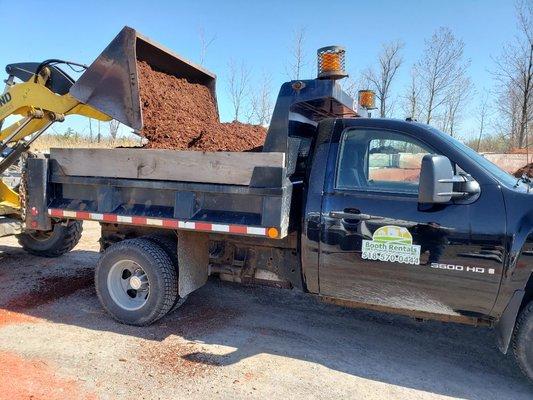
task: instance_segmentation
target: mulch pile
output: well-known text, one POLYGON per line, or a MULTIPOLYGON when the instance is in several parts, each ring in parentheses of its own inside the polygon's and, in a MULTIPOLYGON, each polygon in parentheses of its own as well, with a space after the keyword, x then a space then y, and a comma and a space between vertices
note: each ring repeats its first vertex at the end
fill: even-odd
POLYGON ((140 134, 149 140, 146 148, 186 150, 215 151, 243 151, 256 150, 263 145, 266 135, 266 129, 261 126, 236 122, 228 123, 220 123, 215 102, 208 88, 152 69, 147 63, 142 61, 137 64, 139 77, 140 95, 143 114, 143 128, 140 134))
POLYGON ((525 148, 511 148, 508 152, 508 153, 513 154, 529 154, 531 151, 531 149, 525 148))
POLYGON ((515 170, 514 176, 518 178, 523 176, 524 174, 530 177, 533 177, 533 163, 530 163, 520 168, 516 171, 515 170))

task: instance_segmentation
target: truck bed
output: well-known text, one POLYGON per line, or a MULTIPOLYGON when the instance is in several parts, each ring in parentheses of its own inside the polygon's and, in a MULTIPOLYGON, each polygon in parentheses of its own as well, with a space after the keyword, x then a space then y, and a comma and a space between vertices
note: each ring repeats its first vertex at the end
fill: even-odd
MULTIPOLYGON (((259 153, 203 152, 137 149, 52 149, 49 159, 29 159, 28 169, 35 182, 39 182, 38 176, 45 174, 49 185, 45 202, 47 209, 43 211, 51 218, 92 220, 120 224, 147 225, 173 229, 182 229, 232 234, 281 238, 287 235, 293 184, 286 178, 284 153, 259 153)), ((28 184, 29 190, 36 190, 35 184, 28 184)), ((40 197, 30 194, 29 199, 40 197)))
POLYGON ((264 168, 275 169, 284 167, 285 159, 285 154, 278 152, 212 152, 130 148, 106 149, 83 149, 53 148, 50 152, 50 158, 56 161, 64 174, 74 176, 91 176, 136 179, 163 180, 240 185, 245 186, 258 184, 252 181, 254 170, 264 168))

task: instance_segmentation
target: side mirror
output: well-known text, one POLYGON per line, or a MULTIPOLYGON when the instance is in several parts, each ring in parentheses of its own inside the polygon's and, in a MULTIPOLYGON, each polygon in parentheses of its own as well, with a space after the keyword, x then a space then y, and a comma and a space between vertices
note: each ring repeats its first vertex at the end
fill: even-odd
POLYGON ((447 157, 438 155, 427 154, 422 158, 421 170, 419 182, 419 194, 418 199, 419 203, 424 203, 428 204, 437 203, 446 203, 453 199, 458 203, 475 201, 479 196, 481 191, 480 186, 470 175, 454 175, 452 164, 447 157))
POLYGON ((419 203, 445 203, 451 200, 453 193, 454 174, 451 162, 447 157, 438 155, 427 154, 422 159, 419 183, 419 192, 418 199, 419 203))

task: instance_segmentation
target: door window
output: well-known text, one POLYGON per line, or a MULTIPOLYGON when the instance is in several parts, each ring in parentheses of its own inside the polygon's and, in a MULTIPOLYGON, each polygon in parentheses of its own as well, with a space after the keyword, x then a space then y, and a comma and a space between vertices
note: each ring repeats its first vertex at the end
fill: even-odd
POLYGON ((409 136, 395 132, 365 129, 354 129, 345 131, 341 141, 337 170, 336 189, 383 191, 399 193, 418 193, 418 185, 422 159, 424 155, 434 153, 428 146, 409 136))

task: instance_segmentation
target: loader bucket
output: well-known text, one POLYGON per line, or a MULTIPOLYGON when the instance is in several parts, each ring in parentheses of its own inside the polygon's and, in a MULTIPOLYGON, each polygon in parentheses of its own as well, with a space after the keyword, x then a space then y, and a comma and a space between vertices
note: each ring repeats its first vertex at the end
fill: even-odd
POLYGON ((186 79, 190 82, 205 85, 210 90, 216 104, 215 84, 216 76, 205 69, 186 60, 160 45, 143 36, 130 27, 124 27, 120 32, 75 83, 70 90, 70 94, 79 101, 92 107, 128 126, 138 132, 142 129, 143 123, 137 66, 137 61, 145 61, 155 70, 186 79))

